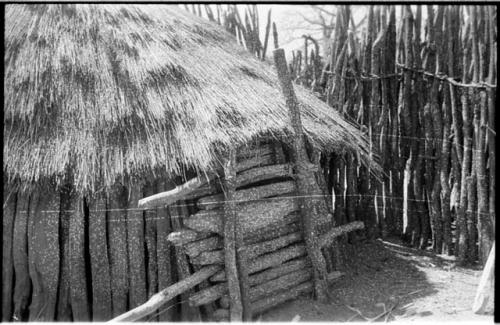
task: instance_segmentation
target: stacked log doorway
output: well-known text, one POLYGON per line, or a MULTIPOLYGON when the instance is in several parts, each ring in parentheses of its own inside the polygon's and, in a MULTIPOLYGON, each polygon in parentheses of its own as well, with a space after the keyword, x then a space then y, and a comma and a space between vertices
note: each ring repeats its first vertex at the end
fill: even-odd
MULTIPOLYGON (((294 298, 301 294, 313 291, 312 268, 305 247, 293 172, 287 155, 279 142, 262 141, 238 150, 236 157, 234 186, 235 190, 232 200, 236 205, 236 215, 241 225, 243 242, 239 251, 245 251, 245 267, 247 273, 248 289, 245 293, 249 302, 250 315, 255 316, 283 302, 294 298)), ((206 307, 213 312, 211 319, 217 321, 228 321, 230 317, 230 299, 228 287, 228 279, 225 268, 224 235, 224 206, 228 203, 224 191, 224 180, 216 179, 185 196, 184 204, 192 208, 179 218, 183 220, 183 229, 170 233, 168 240, 178 247, 182 247, 194 269, 209 265, 218 264, 223 268, 206 281, 204 288, 200 288, 187 299, 191 307, 206 307)), ((340 272, 330 272, 330 281, 340 276, 340 272)))

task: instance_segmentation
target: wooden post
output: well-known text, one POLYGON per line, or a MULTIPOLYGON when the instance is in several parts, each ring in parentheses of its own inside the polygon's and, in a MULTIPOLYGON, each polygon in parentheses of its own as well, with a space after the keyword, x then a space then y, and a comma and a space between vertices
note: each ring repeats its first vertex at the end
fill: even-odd
POLYGON ((72 197, 71 205, 73 212, 69 221, 69 254, 68 258, 69 266, 70 292, 70 300, 73 317, 73 320, 79 322, 90 321, 90 313, 89 302, 87 294, 87 290, 86 271, 87 267, 85 259, 85 232, 86 222, 85 218, 83 197, 79 194, 72 197))
POLYGON ((13 260, 15 273, 14 302, 13 321, 27 321, 28 307, 31 289, 31 282, 29 277, 28 262, 28 238, 27 234, 28 228, 29 193, 18 193, 16 212, 14 223, 13 244, 13 260))
POLYGON ((2 321, 7 322, 11 321, 12 315, 12 300, 14 285, 14 267, 12 251, 13 247, 13 241, 14 220, 16 212, 16 202, 17 194, 14 192, 8 192, 4 184, 4 200, 3 211, 4 213, 2 218, 3 228, 2 249, 3 247, 2 266, 2 321))
POLYGON ((328 286, 326 280, 327 270, 325 260, 321 252, 316 231, 316 226, 320 217, 321 205, 323 205, 324 211, 328 211, 326 205, 322 196, 323 194, 315 179, 314 172, 315 167, 309 160, 306 150, 302 125, 298 103, 287 69, 285 54, 283 49, 276 49, 274 52, 274 59, 280 83, 287 105, 293 131, 294 165, 295 163, 297 191, 300 198, 299 202, 304 230, 305 243, 306 243, 308 254, 312 262, 314 273, 314 281, 316 298, 323 302, 327 300, 326 291, 328 286), (318 194, 321 200, 313 200, 309 197, 316 197, 318 194))
POLYGON ((108 253, 108 245, 106 237, 109 233, 106 223, 106 215, 107 201, 104 193, 97 193, 92 197, 87 197, 87 201, 89 206, 89 246, 92 281, 92 321, 102 321, 109 320, 112 316, 111 283, 111 274, 108 253))
POLYGON ((107 215, 108 229, 108 252, 111 275, 111 291, 113 316, 117 316, 127 311, 127 306, 129 287, 129 275, 127 243, 127 217, 126 213, 127 203, 127 191, 122 185, 117 183, 112 187, 107 207, 110 210, 107 215))
MULTIPOLYGON (((165 288, 173 284, 173 268, 171 262, 171 258, 173 247, 171 243, 167 240, 167 236, 172 230, 170 222, 170 216, 167 208, 162 207, 157 210, 157 221, 156 225, 157 229, 157 252, 158 274, 158 288, 165 288)), ((171 302, 164 307, 168 309, 159 315, 159 321, 164 322, 173 322, 174 312, 173 303, 171 302)), ((165 182, 157 182, 157 191, 160 192, 165 190, 165 182)))
POLYGON ((144 230, 145 229, 143 211, 137 208, 137 203, 142 195, 142 183, 137 181, 132 181, 128 187, 129 191, 128 200, 127 220, 126 224, 127 228, 127 238, 129 277, 129 307, 134 308, 142 304, 147 300, 146 281, 145 237, 144 230))
MULTIPOLYGON (((238 266, 238 255, 237 250, 239 245, 237 243, 238 239, 237 230, 242 228, 238 224, 236 210, 237 205, 235 201, 236 177, 235 162, 236 164, 236 155, 234 150, 231 150, 230 155, 224 166, 224 180, 225 196, 223 229, 224 237, 225 266, 229 295, 231 299, 230 310, 230 321, 242 321, 244 318, 243 293, 240 284, 240 268, 238 266)), ((248 286, 248 282, 243 286, 248 286)))

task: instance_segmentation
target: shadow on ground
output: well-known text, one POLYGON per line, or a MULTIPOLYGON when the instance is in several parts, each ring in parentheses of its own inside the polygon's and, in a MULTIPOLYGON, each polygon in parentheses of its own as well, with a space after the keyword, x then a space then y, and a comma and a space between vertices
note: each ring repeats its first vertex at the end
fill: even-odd
MULTIPOLYGON (((432 264, 441 268, 453 267, 453 263, 430 253, 421 251, 403 246, 396 240, 383 242, 378 240, 361 242, 354 246, 348 245, 346 255, 345 275, 330 287, 331 302, 327 304, 321 304, 312 300, 311 297, 301 297, 296 300, 282 305, 260 316, 262 321, 291 321, 296 315, 300 315, 300 321, 365 321, 377 317, 378 321, 390 320, 405 313, 414 300, 437 293, 436 289, 421 269, 432 264)), ((427 316, 432 311, 423 311, 421 317, 427 316)))

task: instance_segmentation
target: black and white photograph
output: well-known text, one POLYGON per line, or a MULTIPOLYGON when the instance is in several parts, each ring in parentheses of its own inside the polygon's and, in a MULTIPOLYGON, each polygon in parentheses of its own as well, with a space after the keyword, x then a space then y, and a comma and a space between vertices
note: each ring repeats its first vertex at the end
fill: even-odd
POLYGON ((288 2, 202 2, 9 2, 1 4, 3 20, 3 170, 1 322, 201 322, 456 323, 499 323, 494 312, 496 188, 497 4, 489 2, 288 2))

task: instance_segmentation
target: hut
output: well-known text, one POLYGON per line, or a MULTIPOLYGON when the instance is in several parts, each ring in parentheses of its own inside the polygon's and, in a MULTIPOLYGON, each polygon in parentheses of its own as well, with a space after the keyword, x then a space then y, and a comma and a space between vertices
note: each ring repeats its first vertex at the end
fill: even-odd
MULTIPOLYGON (((4 191, 2 301, 2 320, 82 321, 111 319, 144 303, 160 290, 201 272, 205 276, 183 293, 178 306, 172 301, 147 319, 160 321, 222 319, 228 318, 232 301, 228 295, 223 217, 228 197, 226 170, 232 170, 230 201, 236 209, 242 237, 236 244, 246 248, 246 298, 254 315, 301 293, 312 291, 310 262, 307 257, 299 217, 290 140, 291 130, 287 108, 274 67, 249 55, 222 28, 171 5, 65 4, 12 4, 6 6, 5 36, 4 139, 3 155, 4 191), (139 207, 139 200, 168 190, 176 193, 175 202, 147 200, 139 207), (233 161, 232 169, 227 169, 227 161, 233 161)), ((309 155, 316 166, 320 158, 333 152, 354 151, 365 164, 370 161, 368 144, 356 127, 305 89, 295 86, 309 155)), ((332 222, 330 216, 325 214, 325 224, 332 222)))

